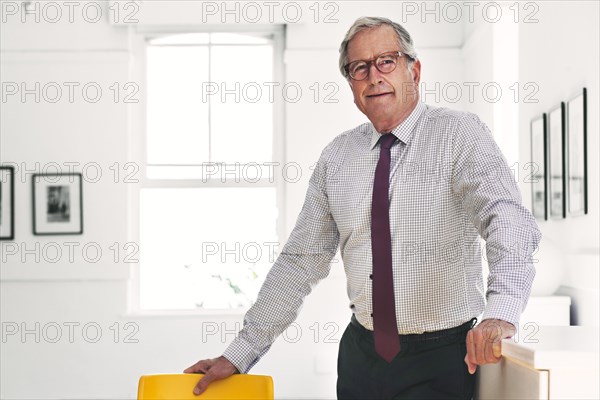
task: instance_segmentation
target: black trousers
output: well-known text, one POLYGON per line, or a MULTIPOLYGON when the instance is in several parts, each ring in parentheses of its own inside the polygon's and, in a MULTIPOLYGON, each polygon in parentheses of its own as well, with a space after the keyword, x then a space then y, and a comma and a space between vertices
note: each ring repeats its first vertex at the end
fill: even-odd
POLYGON ((474 319, 458 327, 442 331, 425 333, 421 335, 400 335, 401 345, 400 353, 389 364, 375 352, 373 332, 364 328, 353 316, 341 339, 339 346, 337 392, 337 399, 472 399, 476 376, 470 374, 464 361, 466 353, 466 334, 474 324, 474 319))

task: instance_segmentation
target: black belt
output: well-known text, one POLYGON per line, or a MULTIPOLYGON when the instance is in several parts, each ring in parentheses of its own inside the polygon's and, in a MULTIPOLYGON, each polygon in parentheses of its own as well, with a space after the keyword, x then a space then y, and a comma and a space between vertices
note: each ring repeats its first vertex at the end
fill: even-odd
MULTIPOLYGON (((472 318, 472 319, 459 326, 442 330, 429 332, 424 332, 420 334, 403 334, 399 335, 401 343, 406 343, 423 341, 438 340, 444 339, 445 340, 454 340, 460 338, 464 338, 464 334, 476 324, 478 318, 472 318)), ((356 327, 365 334, 372 337, 373 331, 367 329, 359 323, 354 314, 353 313, 351 320, 351 324, 356 327)))

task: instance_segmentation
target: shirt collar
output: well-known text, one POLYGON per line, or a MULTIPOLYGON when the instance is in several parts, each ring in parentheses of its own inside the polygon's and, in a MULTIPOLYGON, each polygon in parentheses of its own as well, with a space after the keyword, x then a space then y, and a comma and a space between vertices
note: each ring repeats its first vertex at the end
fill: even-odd
MULTIPOLYGON (((423 102, 419 101, 416 107, 406 119, 390 132, 393 134, 401 141, 406 144, 408 144, 411 138, 414 131, 415 126, 420 117, 426 109, 427 106, 423 102)), ((372 134, 371 141, 371 149, 373 149, 382 135, 375 128, 373 124, 371 124, 371 130, 372 134)))

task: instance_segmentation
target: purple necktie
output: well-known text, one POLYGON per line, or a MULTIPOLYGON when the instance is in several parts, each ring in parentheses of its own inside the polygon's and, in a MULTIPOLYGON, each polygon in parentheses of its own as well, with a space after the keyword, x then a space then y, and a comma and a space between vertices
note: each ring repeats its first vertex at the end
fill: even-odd
POLYGON ((373 270, 373 312, 375 349, 389 364, 400 350, 400 343, 397 328, 394 295, 394 284, 392 270, 392 254, 389 212, 389 186, 390 164, 390 149, 396 138, 393 134, 383 134, 380 139, 380 156, 375 172, 372 200, 371 219, 371 231, 373 270))

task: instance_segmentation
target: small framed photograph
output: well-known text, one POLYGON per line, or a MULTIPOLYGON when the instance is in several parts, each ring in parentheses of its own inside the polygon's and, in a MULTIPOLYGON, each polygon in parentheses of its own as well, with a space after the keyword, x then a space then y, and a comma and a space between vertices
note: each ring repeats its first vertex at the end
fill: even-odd
POLYGON ((565 172, 566 168, 565 155, 565 103, 561 101, 561 104, 549 113, 549 130, 548 134, 549 140, 549 193, 550 217, 555 219, 566 218, 566 183, 565 172))
POLYGON ((0 240, 14 240, 14 171, 14 167, 10 166, 0 166, 0 240))
POLYGON ((82 185, 82 176, 79 172, 71 174, 33 174, 33 235, 52 235, 83 234, 82 185))
POLYGON ((584 87, 582 92, 567 102, 567 167, 568 207, 568 214, 574 216, 587 214, 588 209, 587 188, 587 93, 584 87))
POLYGON ((532 211, 534 216, 539 219, 548 220, 547 199, 548 195, 546 174, 547 168, 547 115, 544 113, 541 117, 531 121, 531 140, 532 196, 532 211))

